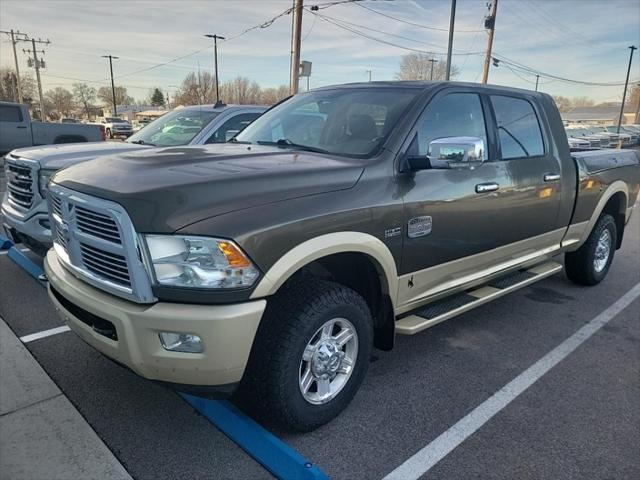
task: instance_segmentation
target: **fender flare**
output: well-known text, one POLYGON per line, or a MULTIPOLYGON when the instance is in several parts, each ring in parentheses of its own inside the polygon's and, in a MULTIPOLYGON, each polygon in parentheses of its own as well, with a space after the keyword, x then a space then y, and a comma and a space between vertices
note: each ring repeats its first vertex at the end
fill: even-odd
POLYGON ((629 197, 629 193, 627 184, 624 181, 616 180, 604 191, 597 203, 593 213, 584 230, 583 231, 579 241, 577 244, 573 245, 571 249, 574 250, 578 248, 584 244, 589 236, 606 205, 613 196, 618 193, 623 193, 625 197, 625 203, 622 207, 622 211, 619 213, 624 213, 626 216, 627 205, 629 197))
POLYGON ((250 298, 255 299, 275 294, 282 285, 296 272, 304 266, 316 260, 333 254, 353 252, 365 254, 371 258, 378 272, 382 276, 383 288, 391 299, 392 305, 396 303, 398 287, 398 278, 395 260, 387 246, 379 239, 369 234, 351 231, 326 234, 316 237, 299 244, 284 255, 267 271, 254 290, 250 298))

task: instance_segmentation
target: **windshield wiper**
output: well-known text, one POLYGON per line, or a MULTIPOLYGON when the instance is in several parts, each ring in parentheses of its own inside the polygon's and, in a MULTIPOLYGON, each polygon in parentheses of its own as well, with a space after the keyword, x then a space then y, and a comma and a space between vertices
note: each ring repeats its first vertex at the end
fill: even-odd
POLYGON ((127 142, 130 143, 142 145, 156 146, 155 144, 148 142, 143 141, 145 140, 138 140, 134 141, 127 142))
POLYGON ((328 154, 330 152, 324 149, 316 147, 305 145, 295 143, 288 139, 280 139, 275 142, 267 141, 257 141, 258 144, 263 145, 275 145, 281 147, 288 147, 301 150, 312 152, 328 154))

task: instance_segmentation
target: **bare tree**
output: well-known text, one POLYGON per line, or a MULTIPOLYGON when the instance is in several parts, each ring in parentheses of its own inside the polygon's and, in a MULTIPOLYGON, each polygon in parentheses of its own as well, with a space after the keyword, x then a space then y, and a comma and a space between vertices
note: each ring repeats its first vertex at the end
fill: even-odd
POLYGON ((566 112, 570 111, 573 107, 572 102, 569 98, 562 96, 553 96, 553 97, 558 108, 560 112, 566 112))
MULTIPOLYGON (((134 103, 134 99, 130 96, 128 94, 126 87, 122 86, 116 86, 115 91, 116 105, 129 105, 134 103)), ((113 103, 113 99, 112 90, 110 86, 104 86, 100 87, 97 93, 97 97, 105 104, 110 105, 113 103)))
MULTIPOLYGON (((400 63, 400 70, 395 75, 396 80, 430 80, 431 78, 432 59, 437 59, 436 54, 413 52, 402 56, 400 63)), ((442 61, 433 62, 433 80, 445 80, 446 76, 446 62, 442 61)), ((459 68, 452 64, 450 77, 453 79, 459 74, 459 68)))
POLYGON ((594 105, 594 101, 591 99, 587 97, 581 96, 583 97, 575 97, 571 99, 572 106, 573 108, 577 107, 592 106, 594 105))
POLYGON ((56 88, 49 90, 45 93, 45 97, 57 112, 67 117, 74 108, 73 95, 71 91, 61 87, 56 87, 56 88))
POLYGON ((261 89, 257 82, 248 80, 250 79, 238 76, 232 80, 223 83, 220 88, 221 96, 221 100, 238 104, 255 104, 259 102, 260 98, 261 89))
MULTIPOLYGON (((17 77, 13 68, 3 67, 0 70, 0 101, 17 101, 17 77)), ((36 84, 30 73, 26 72, 21 74, 20 82, 24 100, 26 104, 31 104, 36 94, 36 84)))
POLYGON ((214 76, 208 72, 189 72, 183 80, 179 90, 174 95, 175 103, 181 105, 187 105, 210 104, 215 102, 215 87, 214 76))
POLYGON ((74 98, 77 104, 81 106, 87 118, 89 118, 96 99, 96 92, 95 88, 89 86, 85 83, 75 83, 73 86, 73 92, 74 98))
POLYGON ((272 105, 289 96, 289 87, 286 85, 279 85, 281 86, 266 88, 262 89, 260 97, 259 103, 267 105, 272 105))

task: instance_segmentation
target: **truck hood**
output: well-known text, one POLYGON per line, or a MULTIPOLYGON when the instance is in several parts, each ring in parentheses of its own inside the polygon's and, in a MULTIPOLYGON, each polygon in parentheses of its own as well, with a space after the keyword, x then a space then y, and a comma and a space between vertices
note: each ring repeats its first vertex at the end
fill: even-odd
POLYGON ((269 146, 224 144, 220 145, 163 148, 104 157, 67 168, 57 173, 51 181, 65 187, 119 203, 127 210, 137 230, 144 233, 170 233, 198 221, 234 211, 304 196, 351 188, 356 184, 364 169, 363 161, 269 146))
POLYGON ((151 146, 134 144, 123 142, 89 142, 32 147, 17 149, 12 152, 12 155, 24 158, 38 161, 41 168, 54 169, 60 169, 73 164, 90 160, 100 156, 133 151, 151 148, 151 146))

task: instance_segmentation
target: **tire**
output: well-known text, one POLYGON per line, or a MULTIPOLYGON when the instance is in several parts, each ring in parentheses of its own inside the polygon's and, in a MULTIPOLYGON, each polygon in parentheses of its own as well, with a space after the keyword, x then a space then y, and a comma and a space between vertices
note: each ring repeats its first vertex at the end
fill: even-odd
POLYGON ((373 321, 365 300, 353 290, 336 283, 310 277, 286 287, 270 300, 260 325, 246 371, 240 387, 240 400, 261 416, 273 418, 286 428, 303 432, 312 430, 330 421, 346 408, 359 388, 367 372, 373 343, 373 321), (355 334, 341 347, 332 337, 345 340, 351 329, 355 334), (331 321, 335 322, 330 337, 326 336, 331 321), (348 365, 350 356, 353 363, 348 365))
POLYGON ((112 139, 114 138, 110 129, 106 129, 106 134, 107 138, 112 139))
POLYGON ((610 214, 602 214, 585 243, 575 252, 569 252, 565 254, 565 270, 569 279, 580 285, 592 286, 601 282, 606 276, 612 263, 617 243, 617 229, 615 219, 610 214))

